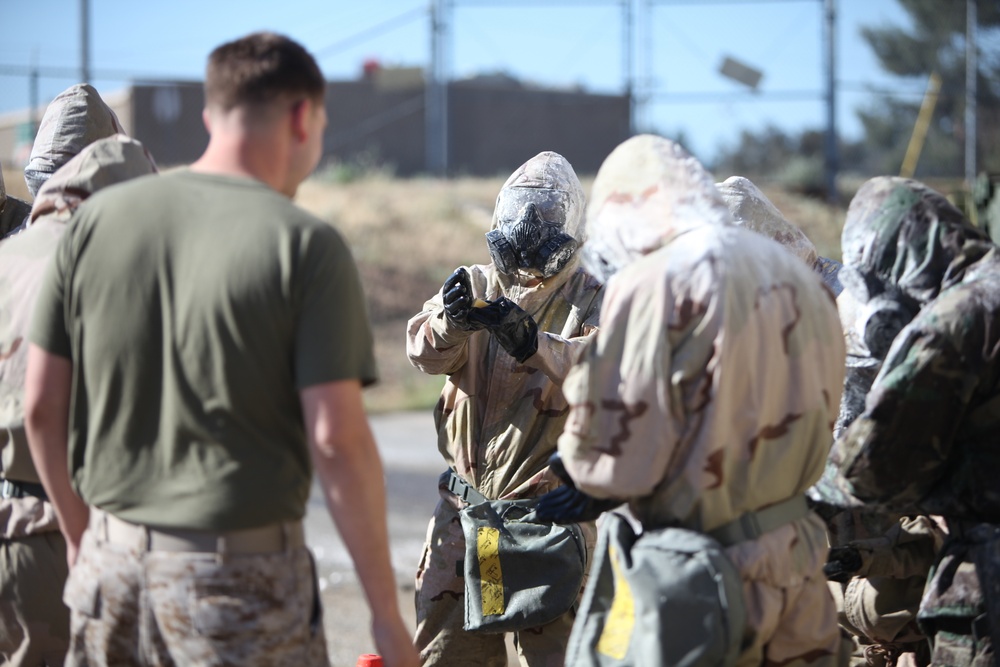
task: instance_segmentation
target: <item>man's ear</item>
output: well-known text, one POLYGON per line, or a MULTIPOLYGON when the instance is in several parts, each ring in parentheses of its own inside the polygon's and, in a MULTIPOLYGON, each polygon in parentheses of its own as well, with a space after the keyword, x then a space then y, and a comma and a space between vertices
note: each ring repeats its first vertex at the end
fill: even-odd
POLYGON ((291 108, 290 113, 290 128, 295 139, 301 142, 306 140, 308 136, 307 124, 312 108, 312 103, 307 97, 295 103, 291 108))
POLYGON ((203 108, 202 115, 202 120, 205 127, 209 134, 211 134, 211 128, 210 113, 207 107, 203 108))

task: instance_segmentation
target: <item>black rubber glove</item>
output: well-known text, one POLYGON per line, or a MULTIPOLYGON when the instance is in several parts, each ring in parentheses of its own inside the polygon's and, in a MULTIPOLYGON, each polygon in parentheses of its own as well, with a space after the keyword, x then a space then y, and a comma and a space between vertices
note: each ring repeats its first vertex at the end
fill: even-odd
POLYGON ((856 547, 847 546, 831 548, 828 559, 823 569, 828 580, 840 583, 846 583, 861 569, 863 562, 859 551, 856 547))
POLYGON ((597 499, 578 490, 562 463, 561 457, 557 452, 550 457, 549 462, 550 469, 566 484, 540 497, 539 501, 535 509, 536 515, 540 520, 561 523, 583 522, 596 520, 601 514, 622 504, 624 501, 617 499, 597 499))
POLYGON ((473 299, 470 278, 465 268, 459 268, 454 271, 444 283, 442 289, 443 304, 447 320, 454 326, 463 330, 470 330, 483 327, 473 325, 469 320, 469 314, 472 308, 473 299))
POLYGON ((470 323, 490 330, 504 349, 521 364, 537 351, 538 330, 533 318, 516 304, 504 296, 484 307, 471 309, 467 316, 470 323))

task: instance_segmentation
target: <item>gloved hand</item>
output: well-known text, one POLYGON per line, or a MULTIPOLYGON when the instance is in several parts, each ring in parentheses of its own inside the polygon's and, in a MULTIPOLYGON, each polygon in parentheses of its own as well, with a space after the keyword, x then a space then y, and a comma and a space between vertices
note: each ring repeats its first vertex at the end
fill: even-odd
POLYGON ((861 568, 863 563, 861 555, 857 548, 850 546, 834 547, 830 549, 828 560, 823 570, 828 580, 840 583, 847 583, 861 568))
POLYGON ((471 309, 467 315, 469 322, 476 326, 489 329, 504 349, 521 364, 537 351, 538 330, 533 318, 516 304, 504 296, 484 307, 471 309))
POLYGON ((473 325, 469 319, 469 314, 472 308, 473 300, 470 278, 465 268, 459 268, 454 271, 444 283, 442 289, 443 304, 446 318, 453 326, 463 330, 471 330, 482 327, 473 325))
POLYGON ((621 505, 624 501, 617 499, 596 499, 578 490, 565 468, 560 455, 556 451, 548 461, 551 470, 563 481, 565 485, 540 497, 535 509, 536 516, 541 520, 562 523, 582 522, 595 520, 604 512, 621 505))

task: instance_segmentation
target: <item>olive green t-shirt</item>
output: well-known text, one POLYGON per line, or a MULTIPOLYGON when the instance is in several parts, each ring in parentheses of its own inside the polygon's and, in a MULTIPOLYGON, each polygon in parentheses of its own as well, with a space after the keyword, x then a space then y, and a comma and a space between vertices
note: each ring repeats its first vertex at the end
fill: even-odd
POLYGON ((214 530, 235 530, 303 517, 312 474, 298 391, 316 384, 347 379, 375 382, 375 366, 371 333, 356 265, 340 234, 261 183, 247 179, 182 171, 142 178, 105 189, 81 205, 62 238, 36 305, 31 341, 50 352, 71 359, 73 374, 69 445, 70 469, 74 486, 83 500, 128 521, 154 526, 214 530))

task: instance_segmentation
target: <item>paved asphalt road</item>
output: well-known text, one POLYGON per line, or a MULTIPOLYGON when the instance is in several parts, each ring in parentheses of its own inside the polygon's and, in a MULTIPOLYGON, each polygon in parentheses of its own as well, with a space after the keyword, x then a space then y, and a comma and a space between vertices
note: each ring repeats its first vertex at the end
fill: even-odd
MULTIPOLYGON (((386 476, 392 561, 398 579, 411 581, 419 559, 428 521, 438 499, 437 480, 445 465, 438 451, 432 415, 429 410, 425 412, 396 413, 371 417, 372 428, 381 453, 386 476)), ((349 557, 328 513, 318 485, 314 483, 305 521, 308 542, 316 557, 319 575, 326 583, 335 585, 345 578, 353 577, 353 568, 349 557)))
MULTIPOLYGON (((416 628, 413 598, 413 581, 429 519, 437 501, 437 479, 445 467, 436 445, 436 438, 431 411, 372 416, 370 420, 382 456, 386 477, 390 539, 400 608, 411 631, 416 628)), ((318 485, 314 483, 305 521, 307 541, 315 556, 324 609, 324 624, 331 664, 340 667, 354 667, 358 655, 375 652, 370 633, 370 613, 355 575, 351 561, 328 513, 318 485)))

